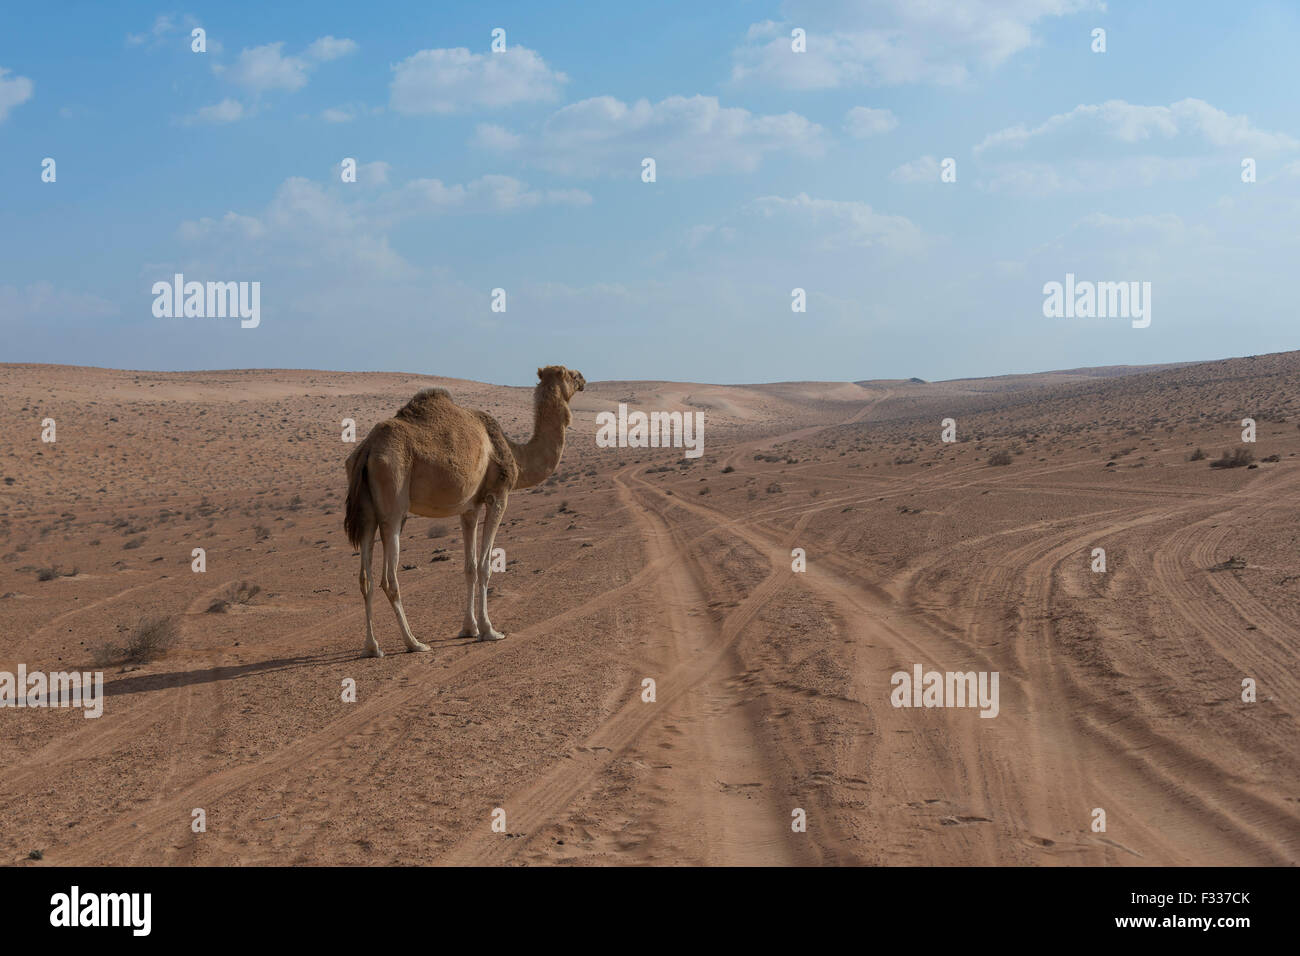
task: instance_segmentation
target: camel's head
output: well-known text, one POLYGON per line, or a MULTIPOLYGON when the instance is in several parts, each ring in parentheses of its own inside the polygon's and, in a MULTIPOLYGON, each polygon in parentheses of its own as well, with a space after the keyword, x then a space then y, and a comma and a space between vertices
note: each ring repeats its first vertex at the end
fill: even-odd
POLYGON ((575 392, 584 390, 586 382, 584 376, 579 372, 557 365, 537 369, 539 380, 543 385, 554 383, 560 390, 566 402, 570 400, 575 392))

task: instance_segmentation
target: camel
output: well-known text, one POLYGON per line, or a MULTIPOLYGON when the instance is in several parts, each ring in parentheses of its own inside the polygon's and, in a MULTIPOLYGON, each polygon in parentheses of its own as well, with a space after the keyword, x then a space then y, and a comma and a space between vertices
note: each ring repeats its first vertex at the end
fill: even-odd
POLYGON ((409 514, 430 517, 460 516, 464 539, 467 606, 460 636, 495 642, 506 636, 494 628, 486 612, 491 551, 511 490, 537 486, 556 470, 565 444, 565 430, 571 423, 570 399, 587 384, 580 373, 555 365, 538 369, 539 383, 534 390, 534 432, 524 445, 510 440, 492 415, 458 406, 445 388, 422 389, 393 417, 376 425, 347 459, 348 488, 344 525, 350 543, 361 552, 360 587, 366 610, 365 656, 383 657, 373 629, 371 566, 375 532, 382 538, 384 563, 381 585, 396 616, 409 652, 427 651, 429 646, 414 638, 402 606, 397 578, 400 533, 409 514), (484 510, 482 535, 475 550, 479 508, 484 510))

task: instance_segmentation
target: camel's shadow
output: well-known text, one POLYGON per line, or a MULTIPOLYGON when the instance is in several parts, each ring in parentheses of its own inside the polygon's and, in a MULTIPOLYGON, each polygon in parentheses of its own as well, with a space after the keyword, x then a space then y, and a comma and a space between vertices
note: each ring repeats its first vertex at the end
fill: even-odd
POLYGON ((352 654, 337 653, 323 656, 282 658, 236 665, 223 665, 188 671, 172 671, 124 677, 105 684, 104 696, 115 696, 233 680, 264 673, 345 662, 357 657, 352 654))
MULTIPOLYGON (((274 659, 243 664, 212 666, 190 671, 171 671, 124 677, 105 683, 104 696, 115 696, 236 680, 261 674, 359 661, 377 660, 358 651, 274 659)), ((446 638, 430 638, 428 644, 442 648, 471 645, 481 643, 477 638, 467 638, 456 635, 446 638)), ((402 656, 408 652, 404 648, 385 652, 385 657, 402 656)))

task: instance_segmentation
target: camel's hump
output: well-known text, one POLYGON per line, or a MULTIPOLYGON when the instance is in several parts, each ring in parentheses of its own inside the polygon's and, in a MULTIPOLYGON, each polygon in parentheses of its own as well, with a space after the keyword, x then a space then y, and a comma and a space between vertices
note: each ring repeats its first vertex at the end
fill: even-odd
POLYGON ((435 403, 443 401, 451 401, 451 393, 444 387, 433 387, 420 390, 403 408, 399 410, 396 417, 401 418, 420 417, 421 413, 435 403))

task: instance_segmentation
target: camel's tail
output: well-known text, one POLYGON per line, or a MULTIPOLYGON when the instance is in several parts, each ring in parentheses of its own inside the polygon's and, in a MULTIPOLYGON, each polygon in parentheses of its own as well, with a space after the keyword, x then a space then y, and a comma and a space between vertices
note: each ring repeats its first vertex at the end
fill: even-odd
POLYGON ((370 449, 367 439, 348 457, 347 464, 349 479, 344 521, 344 528, 349 541, 354 548, 361 548, 368 524, 365 519, 366 510, 371 507, 367 477, 367 465, 370 449))

